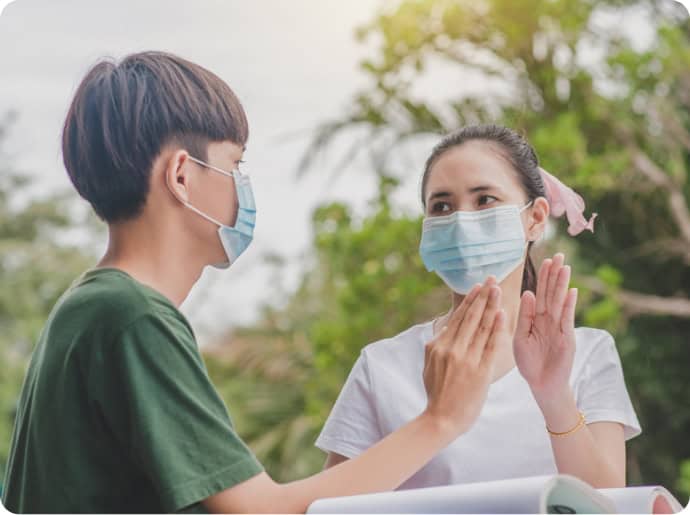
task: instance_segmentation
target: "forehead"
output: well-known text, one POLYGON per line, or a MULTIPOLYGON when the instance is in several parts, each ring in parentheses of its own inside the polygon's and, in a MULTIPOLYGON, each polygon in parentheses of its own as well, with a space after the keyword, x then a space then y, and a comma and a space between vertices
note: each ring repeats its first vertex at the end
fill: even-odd
POLYGON ((507 191, 520 191, 521 185, 517 173, 495 144, 481 141, 470 141, 454 147, 443 153, 432 167, 427 184, 427 194, 439 188, 454 190, 468 188, 481 184, 495 186, 507 191))

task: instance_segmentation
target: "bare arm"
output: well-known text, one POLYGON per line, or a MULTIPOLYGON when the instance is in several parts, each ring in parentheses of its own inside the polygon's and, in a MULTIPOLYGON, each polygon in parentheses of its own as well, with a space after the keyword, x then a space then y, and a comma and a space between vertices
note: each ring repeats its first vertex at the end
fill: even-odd
POLYGON ((481 289, 475 288, 451 317, 447 326, 425 349, 424 381, 428 399, 427 408, 422 414, 357 457, 339 464, 309 478, 282 485, 276 483, 265 473, 210 497, 202 502, 210 512, 264 512, 303 513, 313 501, 320 498, 369 493, 394 489, 414 474, 451 442, 470 428, 478 416, 487 394, 492 371, 497 339, 505 336, 505 314, 500 308, 500 290, 495 285, 495 279, 490 278, 481 289))
MULTIPOLYGON (((612 422, 600 422, 586 425, 580 429, 565 436, 551 436, 551 443, 557 467, 559 472, 573 475, 582 479, 596 488, 608 488, 625 487, 626 483, 625 469, 626 457, 623 425, 612 422)), ((578 410, 571 392, 567 392, 562 398, 552 397, 546 402, 542 400, 541 407, 547 425, 552 431, 559 432, 567 431, 576 426, 579 419, 578 410)))
POLYGON ((514 349, 517 366, 529 385, 533 395, 543 414, 546 425, 552 432, 569 434, 550 437, 558 472, 575 475, 597 488, 625 487, 625 447, 623 429, 620 424, 607 422, 586 425, 573 432, 568 431, 577 427, 580 420, 579 413, 569 381, 576 346, 574 330, 575 310, 577 298, 577 289, 569 289, 570 267, 564 265, 564 255, 556 254, 553 259, 545 259, 539 270, 536 295, 531 292, 525 292, 522 297, 514 343, 514 349))
POLYGON ((304 513, 309 505, 318 498, 369 493, 395 489, 456 437, 453 426, 442 427, 431 415, 425 413, 390 435, 356 458, 305 479, 281 485, 272 481, 268 475, 264 474, 209 498, 204 503, 210 512, 227 512, 229 507, 234 512, 269 513, 304 513), (402 447, 406 452, 399 452, 402 447))
MULTIPOLYGON (((623 429, 620 424, 608 422, 599 422, 586 425, 582 430, 584 437, 575 438, 575 433, 570 437, 552 438, 552 447, 557 466, 559 472, 573 475, 584 479, 589 483, 598 488, 607 488, 624 487, 626 483, 625 471, 626 455, 623 429)), ((349 459, 337 453, 329 452, 323 469, 329 469, 349 459)))
MULTIPOLYGON (((623 429, 619 423, 599 422, 588 425, 582 429, 584 437, 572 438, 571 440, 552 437, 552 447, 559 472, 573 475, 584 479, 589 483, 598 488, 609 488, 622 487, 626 486, 625 470, 626 456, 623 429), (585 430, 589 435, 584 434, 585 430)), ((323 469, 328 469, 350 459, 337 453, 329 452, 323 469)))

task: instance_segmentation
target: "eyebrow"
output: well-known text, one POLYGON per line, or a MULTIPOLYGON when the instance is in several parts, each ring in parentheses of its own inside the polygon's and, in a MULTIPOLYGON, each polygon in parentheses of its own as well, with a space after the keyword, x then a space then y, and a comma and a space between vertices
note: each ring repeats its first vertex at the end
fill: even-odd
POLYGON ((437 198, 445 197, 449 197, 453 195, 450 192, 446 191, 437 191, 439 192, 435 192, 431 195, 430 196, 428 200, 429 202, 437 198))
POLYGON ((468 190, 469 193, 474 193, 486 191, 497 190, 499 189, 495 187, 488 185, 479 185, 468 190))
MULTIPOLYGON (((496 191, 500 192, 500 188, 494 186, 486 185, 480 185, 469 189, 468 193, 472 194, 480 192, 491 191, 496 191)), ((429 202, 437 198, 445 198, 450 197, 454 194, 448 191, 443 190, 432 193, 428 200, 429 202)))

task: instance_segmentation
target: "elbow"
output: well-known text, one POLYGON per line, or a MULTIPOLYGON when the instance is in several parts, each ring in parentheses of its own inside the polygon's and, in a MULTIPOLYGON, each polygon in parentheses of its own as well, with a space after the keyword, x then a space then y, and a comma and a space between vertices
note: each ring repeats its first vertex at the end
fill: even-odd
POLYGON ((601 479, 594 484, 593 483, 594 488, 602 489, 611 488, 622 488, 626 487, 626 482, 624 477, 610 477, 601 479))
POLYGON ((624 488, 626 485, 626 478, 625 469, 621 470, 617 470, 617 467, 609 466, 601 467, 601 473, 594 477, 586 478, 582 478, 593 487, 598 489, 617 488, 624 488))
POLYGON ((294 514, 305 513, 311 501, 305 493, 301 480, 296 482, 283 484, 275 483, 272 490, 273 494, 271 498, 266 500, 261 513, 285 513, 294 514))

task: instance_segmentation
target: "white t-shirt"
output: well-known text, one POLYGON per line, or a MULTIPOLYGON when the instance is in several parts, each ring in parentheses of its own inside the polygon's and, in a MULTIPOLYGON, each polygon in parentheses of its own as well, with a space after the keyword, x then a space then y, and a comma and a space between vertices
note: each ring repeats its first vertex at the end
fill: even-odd
MULTIPOLYGON (((400 489, 426 487, 557 473, 550 441, 542 415, 526 381, 516 367, 490 385, 487 399, 478 418, 469 431, 458 438, 400 487, 400 489)), ((423 381, 424 345, 432 339, 432 321, 410 328, 397 336, 370 344, 363 349, 348 378, 316 443, 317 448, 352 458, 416 417, 426 408, 427 397, 423 381)), ((641 430, 625 385, 621 364, 612 336, 606 331, 582 327, 576 329, 576 349, 570 381, 578 407, 584 414, 588 423, 603 421, 619 422, 623 425, 626 440, 638 435, 641 430)))

